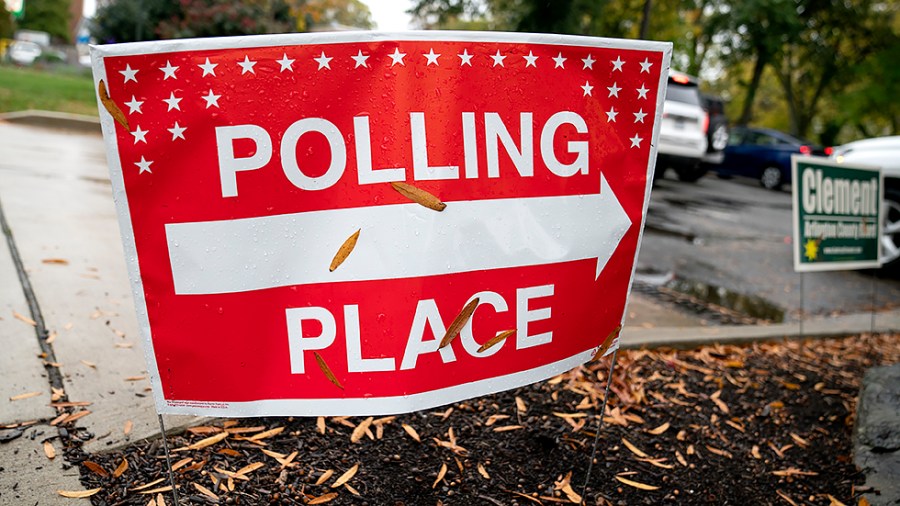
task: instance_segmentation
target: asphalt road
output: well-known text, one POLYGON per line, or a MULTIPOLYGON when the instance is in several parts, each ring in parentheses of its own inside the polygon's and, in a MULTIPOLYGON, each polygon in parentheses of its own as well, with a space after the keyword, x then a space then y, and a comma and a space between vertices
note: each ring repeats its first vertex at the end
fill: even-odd
POLYGON ((638 263, 638 274, 656 273, 658 278, 669 275, 726 293, 759 297, 785 310, 785 321, 796 321, 801 314, 821 315, 868 311, 875 300, 875 308, 884 309, 900 303, 900 280, 881 274, 859 271, 837 271, 799 274, 793 271, 790 186, 778 192, 762 189, 755 180, 737 179, 723 180, 710 173, 695 183, 684 183, 668 178, 658 182, 652 191, 649 212, 638 263))

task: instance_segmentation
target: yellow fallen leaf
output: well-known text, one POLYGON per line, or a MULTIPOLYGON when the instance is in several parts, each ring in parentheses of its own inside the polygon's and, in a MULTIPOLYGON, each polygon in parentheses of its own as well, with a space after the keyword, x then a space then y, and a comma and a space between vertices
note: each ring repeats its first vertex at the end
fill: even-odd
POLYGON ((131 491, 141 491, 158 484, 165 480, 165 478, 160 478, 158 479, 150 482, 139 486, 134 488, 128 489, 131 491))
POLYGON ((444 478, 446 474, 448 469, 446 463, 442 463, 442 465, 440 469, 436 479, 432 487, 433 489, 436 488, 437 484, 444 478))
POLYGON ((49 441, 45 441, 43 444, 43 448, 44 452, 48 459, 52 459, 51 460, 55 458, 56 454, 55 448, 53 446, 49 441))
POLYGON ((230 435, 226 432, 222 432, 213 436, 203 439, 192 444, 186 447, 178 448, 171 451, 176 451, 196 450, 204 448, 210 446, 219 442, 227 438, 230 435))
POLYGON ((123 458, 122 462, 121 463, 116 469, 113 474, 114 478, 118 478, 119 477, 127 470, 129 466, 127 460, 123 458))
POLYGON ((417 442, 421 443, 421 440, 419 435, 415 430, 414 428, 409 425, 405 424, 401 424, 401 426, 408 435, 417 442))
POLYGON ((284 431, 284 427, 278 427, 254 435, 248 438, 248 440, 253 441, 257 441, 271 437, 279 434, 284 431))
POLYGON ((101 488, 96 488, 94 489, 85 490, 77 491, 73 491, 59 490, 57 491, 59 495, 64 497, 71 498, 86 498, 94 495, 103 489, 101 488))
POLYGON ((623 437, 621 440, 624 445, 634 454, 639 457, 650 458, 650 456, 644 452, 639 449, 623 437))
POLYGON ((11 401, 15 401, 22 400, 42 395, 42 392, 30 392, 28 393, 20 394, 13 396, 8 399, 11 401))
POLYGON ((829 500, 830 501, 829 506, 846 506, 846 505, 834 497, 828 494, 826 494, 826 496, 829 500))
POLYGON ((659 487, 646 484, 630 480, 619 476, 614 476, 617 480, 625 484, 639 489, 646 490, 650 491, 659 489, 659 487))
POLYGON ((338 492, 331 492, 314 498, 310 500, 307 504, 310 505, 317 505, 327 503, 333 500, 338 497, 338 492))
POLYGON ((516 396, 515 400, 517 407, 517 411, 521 413, 523 413, 527 412, 527 407, 525 403, 520 397, 516 396))
POLYGON ((487 480, 488 480, 492 479, 484 467, 481 463, 477 463, 477 470, 482 477, 487 480))
POLYGON ((126 420, 125 425, 124 423, 123 431, 124 435, 127 435, 132 431, 133 427, 133 422, 130 420, 126 420))
POLYGON ((252 463, 238 470, 235 474, 239 476, 244 476, 261 468, 266 466, 260 462, 255 462, 257 463, 252 463))
POLYGON ((315 483, 316 485, 320 485, 326 482, 334 473, 333 469, 328 469, 319 477, 315 483))
POLYGON ((37 326, 36 321, 15 311, 13 311, 13 317, 27 324, 33 326, 37 326))
POLYGON ((325 418, 321 416, 317 418, 317 430, 320 434, 324 435, 326 432, 325 418))
POLYGON ((655 435, 660 435, 667 431, 670 426, 670 422, 666 422, 654 429, 646 431, 649 433, 655 435))
POLYGON ((336 488, 341 486, 350 481, 354 477, 357 472, 359 468, 359 464, 357 463, 347 471, 340 476, 331 486, 331 488, 336 488))
POLYGON ((353 444, 359 442, 366 433, 373 421, 373 417, 370 416, 358 425, 353 431, 350 440, 353 444))
POLYGON ((192 482, 192 486, 198 491, 202 494, 215 500, 219 499, 218 495, 217 495, 205 487, 197 483, 192 482))

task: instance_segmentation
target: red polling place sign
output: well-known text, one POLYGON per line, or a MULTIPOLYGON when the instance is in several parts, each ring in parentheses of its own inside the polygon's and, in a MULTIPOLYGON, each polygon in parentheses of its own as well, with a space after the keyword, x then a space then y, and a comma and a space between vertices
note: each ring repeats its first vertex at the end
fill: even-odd
POLYGON ((644 221, 671 48, 667 43, 528 34, 435 32, 286 35, 96 46, 93 55, 112 181, 158 411, 219 416, 382 414, 422 409, 519 386, 554 376, 617 346, 644 221), (476 308, 455 339, 440 347, 447 329, 467 305, 476 308), (419 204, 421 198, 397 190, 398 181, 447 204, 441 212, 419 204), (483 345, 500 334, 507 336, 484 350, 483 345))

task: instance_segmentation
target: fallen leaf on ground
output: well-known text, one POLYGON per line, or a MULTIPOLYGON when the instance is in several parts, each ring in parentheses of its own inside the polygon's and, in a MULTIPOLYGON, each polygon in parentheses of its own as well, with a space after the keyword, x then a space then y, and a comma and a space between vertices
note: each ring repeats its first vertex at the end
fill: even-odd
POLYGON ((13 396, 8 399, 11 401, 15 401, 22 400, 35 397, 42 395, 42 392, 30 392, 28 393, 20 394, 13 396))
POLYGON ((45 441, 43 444, 43 448, 44 452, 48 459, 52 459, 51 460, 55 458, 56 454, 55 448, 53 446, 49 441, 45 441))
POLYGON ((793 506, 799 506, 798 504, 785 494, 779 490, 776 490, 776 494, 784 500, 793 506))
POLYGON ((488 480, 492 479, 484 467, 481 463, 477 463, 477 470, 482 477, 487 480, 488 480))
POLYGON ((432 486, 433 489, 435 489, 438 483, 444 478, 446 474, 448 469, 446 463, 442 463, 442 464, 436 479, 432 486))
POLYGON ((359 468, 359 464, 357 463, 347 471, 338 478, 331 486, 331 488, 336 488, 341 486, 350 481, 354 477, 357 472, 359 468))
POLYGON ((254 435, 246 439, 252 441, 257 441, 278 435, 284 431, 284 427, 278 427, 254 435))
POLYGON ((36 321, 15 311, 12 311, 13 315, 13 317, 25 323, 34 327, 37 325, 36 321))
POLYGON ((126 420, 125 425, 124 423, 123 431, 124 435, 127 435, 132 431, 133 427, 133 422, 130 420, 126 420))
POLYGON ((103 489, 101 488, 94 488, 94 489, 75 491, 58 490, 58 495, 68 498, 86 498, 94 495, 103 489))
POLYGON ((623 437, 621 440, 624 445, 634 454, 639 457, 647 458, 651 457, 649 455, 639 449, 623 437))
POLYGON ((625 484, 639 489, 646 490, 650 491, 659 489, 659 487, 646 484, 626 479, 620 476, 615 476, 616 480, 617 480, 625 484))
POLYGON ((87 460, 82 462, 82 466, 83 465, 93 472, 99 476, 104 477, 108 477, 108 472, 101 466, 95 462, 87 460))
POLYGON ((789 468, 784 470, 772 471, 773 475, 784 477, 803 476, 816 476, 819 474, 816 472, 806 471, 802 471, 796 468, 789 468))
POLYGON ((128 469, 129 465, 126 459, 123 459, 121 463, 115 470, 113 474, 114 478, 118 478, 119 477, 128 469))
POLYGON ((830 502, 828 506, 846 506, 846 505, 831 495, 830 494, 826 494, 826 496, 829 500, 830 502))
POLYGON ((414 428, 409 425, 404 423, 405 424, 401 424, 401 426, 408 435, 417 442, 421 443, 421 440, 419 435, 415 430, 414 428))
POLYGON ((350 440, 353 444, 359 442, 366 433, 373 421, 373 417, 370 416, 358 425, 353 431, 350 440))
POLYGON ((670 426, 670 422, 666 422, 661 425, 655 429, 649 430, 647 432, 654 435, 660 435, 667 431, 670 426))
POLYGON ((185 447, 178 448, 171 450, 174 452, 180 451, 195 450, 201 449, 210 446, 219 442, 227 438, 230 435, 226 432, 222 432, 222 433, 203 439, 185 447))
POLYGON ((338 497, 338 492, 330 492, 314 498, 310 500, 307 504, 310 505, 315 505, 328 503, 338 497))
POLYGON ((320 485, 326 482, 334 473, 333 469, 328 469, 321 475, 320 476, 315 483, 316 485, 320 485))
POLYGON ((192 482, 192 486, 198 491, 202 494, 212 499, 217 500, 219 499, 218 495, 217 495, 210 490, 203 486, 197 483, 192 482))

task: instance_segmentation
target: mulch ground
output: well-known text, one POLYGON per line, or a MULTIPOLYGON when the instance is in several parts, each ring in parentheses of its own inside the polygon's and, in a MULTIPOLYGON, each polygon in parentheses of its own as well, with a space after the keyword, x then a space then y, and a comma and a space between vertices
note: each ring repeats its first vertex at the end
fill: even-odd
MULTIPOLYGON (((900 334, 840 339, 753 344, 749 346, 708 346, 686 351, 662 350, 619 351, 591 476, 587 474, 610 363, 609 357, 541 383, 424 412, 378 418, 271 418, 224 420, 168 438, 182 504, 527 505, 582 502, 589 505, 724 504, 858 504, 863 478, 851 459, 851 433, 860 381, 867 367, 900 361, 900 334)), ((97 505, 172 505, 163 450, 159 441, 133 445, 114 453, 87 455, 73 446, 66 457, 79 468, 85 489, 100 489, 90 499, 97 505)))

